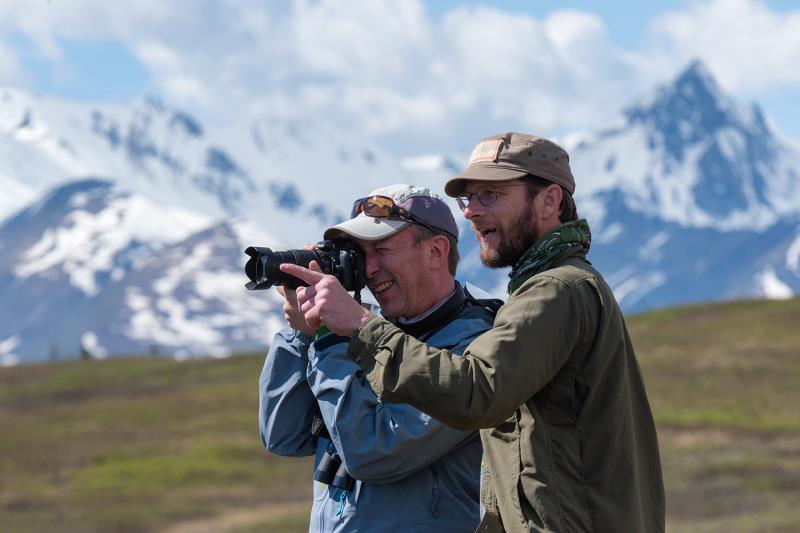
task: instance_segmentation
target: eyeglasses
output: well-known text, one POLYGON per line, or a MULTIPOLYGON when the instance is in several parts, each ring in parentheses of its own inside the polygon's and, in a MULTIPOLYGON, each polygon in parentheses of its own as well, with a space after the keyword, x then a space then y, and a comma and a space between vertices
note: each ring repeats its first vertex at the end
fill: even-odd
MULTIPOLYGON (((490 207, 496 202, 499 194, 503 194, 501 190, 486 188, 479 188, 475 193, 464 192, 455 197, 459 208, 463 211, 465 211, 473 197, 477 198, 478 202, 484 207, 490 207)), ((524 183, 507 184, 502 188, 509 188, 517 186, 528 186, 524 183)))
POLYGON ((359 199, 354 202, 351 212, 351 218, 354 218, 363 212, 367 216, 375 218, 396 219, 406 220, 410 222, 418 224, 428 229, 434 234, 438 233, 431 226, 405 209, 397 205, 391 197, 376 195, 371 196, 359 199))

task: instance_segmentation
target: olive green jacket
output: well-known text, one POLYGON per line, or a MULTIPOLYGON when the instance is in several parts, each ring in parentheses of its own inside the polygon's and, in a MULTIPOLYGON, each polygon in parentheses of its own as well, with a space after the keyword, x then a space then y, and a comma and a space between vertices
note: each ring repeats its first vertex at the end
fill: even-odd
POLYGON ((510 297, 497 314, 493 328, 473 341, 461 357, 425 345, 378 317, 367 320, 351 340, 348 353, 368 372, 368 379, 382 402, 405 402, 460 430, 480 428, 484 452, 481 494, 485 515, 478 531, 633 532, 663 532, 665 513, 664 493, 656 431, 641 375, 621 312, 608 285, 585 258, 585 252, 569 252, 556 260, 554 266, 527 279, 510 297))

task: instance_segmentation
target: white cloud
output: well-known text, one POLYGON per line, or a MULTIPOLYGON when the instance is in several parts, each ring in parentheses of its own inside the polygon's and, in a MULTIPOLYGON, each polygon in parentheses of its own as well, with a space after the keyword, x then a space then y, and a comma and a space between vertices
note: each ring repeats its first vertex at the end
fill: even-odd
POLYGON ((167 73, 179 70, 180 64, 180 58, 175 52, 161 43, 149 41, 143 41, 138 44, 135 49, 136 54, 142 62, 153 70, 167 73))
POLYGON ((0 38, 0 86, 20 84, 25 82, 27 77, 19 62, 15 50, 9 46, 0 38))
POLYGON ((425 67, 431 52, 434 34, 421 3, 416 0, 407 0, 387 2, 345 2, 330 0, 316 2, 298 1, 292 17, 292 33, 290 37, 297 51, 298 58, 306 71, 346 78, 354 83, 375 83, 408 82, 408 78, 419 75, 420 67, 425 67))
MULTIPOLYGON (((648 28, 652 38, 640 49, 624 49, 614 43, 604 22, 592 13, 563 9, 543 19, 486 7, 459 7, 434 20, 421 0, 302 0, 259 3, 237 0, 168 3, 157 0, 143 0, 133 3, 110 3, 99 0, 50 1, 5 0, 0 32, 21 31, 59 66, 66 62, 58 43, 64 39, 118 39, 150 72, 155 84, 167 99, 219 121, 252 117, 259 114, 313 116, 342 123, 403 153, 469 149, 478 136, 514 129, 554 135, 605 123, 636 95, 669 78, 695 57, 701 57, 727 88, 746 90, 800 83, 800 11, 781 16, 757 0, 713 0, 691 3, 684 9, 657 17, 648 28)), ((20 68, 0 41, 0 75, 20 80, 20 68)))
POLYGON ((708 65, 727 90, 762 90, 789 85, 800 86, 800 8, 788 13, 779 13, 771 10, 763 1, 751 0, 711 0, 696 3, 684 11, 666 14, 654 21, 652 28, 656 37, 662 40, 661 44, 673 57, 682 61, 697 57, 708 65))

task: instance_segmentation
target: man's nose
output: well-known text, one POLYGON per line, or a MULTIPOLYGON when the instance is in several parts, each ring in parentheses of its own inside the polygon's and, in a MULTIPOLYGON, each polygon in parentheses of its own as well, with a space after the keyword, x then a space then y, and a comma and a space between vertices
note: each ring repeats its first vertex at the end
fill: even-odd
POLYGON ((480 203, 474 194, 467 203, 466 207, 463 211, 463 215, 466 219, 470 220, 477 216, 481 216, 483 212, 483 207, 480 203))
POLYGON ((366 277, 369 278, 373 277, 377 274, 380 269, 379 263, 375 254, 368 252, 365 255, 365 265, 366 277))

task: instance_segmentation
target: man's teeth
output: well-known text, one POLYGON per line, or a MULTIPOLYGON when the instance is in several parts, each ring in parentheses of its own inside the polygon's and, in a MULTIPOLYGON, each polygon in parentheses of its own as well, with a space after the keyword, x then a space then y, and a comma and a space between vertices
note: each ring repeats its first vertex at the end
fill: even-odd
POLYGON ((393 283, 394 282, 389 281, 380 284, 372 288, 372 289, 373 294, 378 294, 384 291, 390 287, 393 283))

